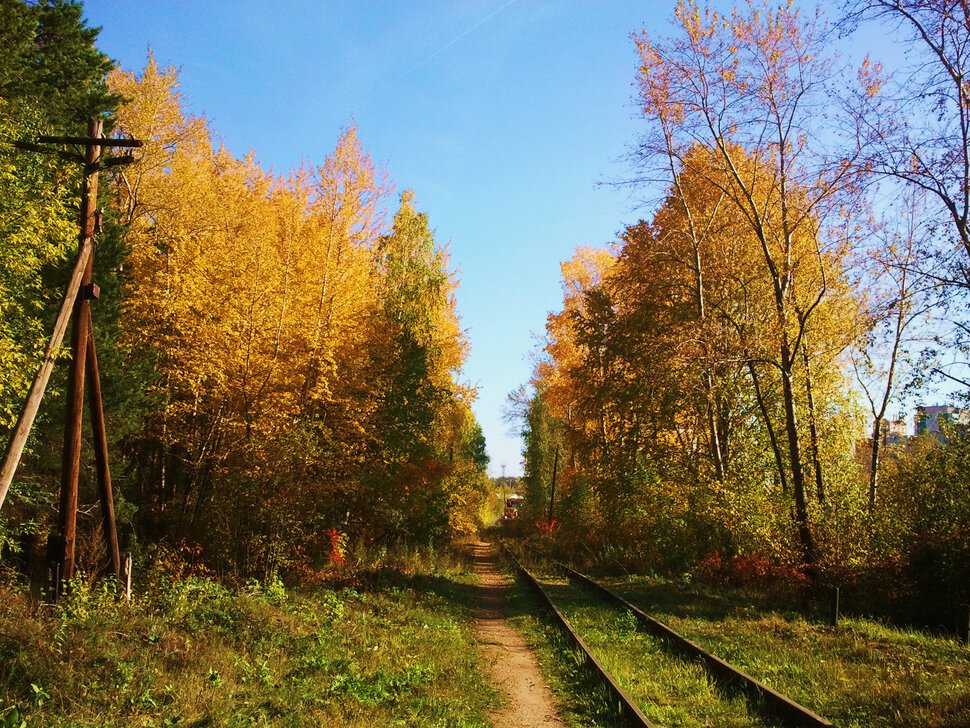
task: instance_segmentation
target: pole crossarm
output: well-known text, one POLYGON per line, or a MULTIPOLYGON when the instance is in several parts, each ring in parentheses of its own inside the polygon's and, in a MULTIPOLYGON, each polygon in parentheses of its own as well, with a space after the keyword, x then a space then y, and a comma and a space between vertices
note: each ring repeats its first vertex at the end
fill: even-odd
POLYGON ((24 141, 12 141, 13 146, 21 150, 54 155, 71 162, 84 164, 85 160, 84 155, 60 149, 54 149, 30 142, 24 141))
POLYGON ((128 154, 109 158, 104 161, 97 164, 96 168, 106 168, 130 164, 134 163, 136 160, 135 155, 128 154))
POLYGON ((56 144, 63 145, 82 145, 88 147, 133 149, 142 147, 144 143, 140 140, 134 139, 120 139, 89 137, 57 136, 38 136, 34 142, 21 140, 11 142, 13 146, 22 150, 54 155, 66 160, 84 165, 89 173, 106 168, 134 163, 137 159, 131 154, 108 158, 102 161, 99 153, 93 162, 88 161, 85 154, 69 151, 65 149, 56 149, 46 145, 56 144))
POLYGON ((92 145, 103 147, 113 147, 136 148, 142 147, 144 143, 140 140, 128 138, 108 138, 86 137, 60 136, 38 136, 36 140, 38 144, 62 144, 81 145, 85 146, 92 145))
POLYGON ((0 468, 0 509, 3 504, 14 477, 56 360, 56 356, 68 327, 88 262, 91 258, 93 247, 92 238, 86 237, 83 242, 56 319, 52 335, 47 347, 44 357, 29 391, 26 402, 22 410, 12 434, 0 468))

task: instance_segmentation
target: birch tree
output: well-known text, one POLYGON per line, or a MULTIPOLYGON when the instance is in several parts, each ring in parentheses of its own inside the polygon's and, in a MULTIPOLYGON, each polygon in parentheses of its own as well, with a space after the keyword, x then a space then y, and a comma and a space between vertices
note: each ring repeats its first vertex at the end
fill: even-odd
POLYGON ((821 17, 805 18, 789 3, 779 7, 753 1, 725 16, 689 0, 682 0, 676 8, 677 36, 663 41, 653 40, 646 31, 635 35, 641 62, 639 82, 643 113, 649 127, 639 148, 641 162, 647 170, 667 169, 683 162, 684 152, 696 143, 712 151, 718 172, 709 179, 723 190, 727 203, 739 211, 762 253, 759 268, 771 291, 774 321, 774 355, 769 361, 781 379, 784 433, 794 501, 794 519, 805 562, 813 563, 818 555, 811 529, 795 372, 811 322, 830 291, 832 255, 839 256, 831 218, 851 208, 857 180, 857 162, 868 141, 861 123, 843 131, 831 114, 833 80, 839 75, 825 49, 821 17))

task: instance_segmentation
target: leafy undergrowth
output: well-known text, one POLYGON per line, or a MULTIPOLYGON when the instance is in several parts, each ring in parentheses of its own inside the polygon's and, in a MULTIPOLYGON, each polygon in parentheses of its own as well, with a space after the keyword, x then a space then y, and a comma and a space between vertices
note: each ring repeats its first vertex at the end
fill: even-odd
POLYGON ((358 581, 369 588, 287 590, 277 581, 231 590, 204 576, 158 581, 128 604, 113 594, 109 585, 92 586, 78 579, 70 596, 54 606, 32 606, 17 584, 0 584, 0 726, 290 726, 313 725, 348 726, 468 726, 485 724, 485 711, 497 698, 485 682, 465 613, 472 594, 472 577, 459 566, 426 565, 402 569, 388 565, 358 581))
POLYGON ((837 628, 808 620, 796 612, 773 611, 770 603, 743 591, 709 589, 643 577, 604 581, 645 611, 685 636, 843 728, 912 725, 954 728, 970 725, 970 649, 955 640, 916 631, 897 629, 869 620, 843 618, 837 628))
MULTIPOLYGON (((545 576, 541 578, 548 593, 600 661, 652 722, 666 726, 723 726, 730 727, 775 725, 748 711, 748 705, 739 696, 722 694, 712 685, 704 669, 698 664, 680 659, 666 651, 656 640, 639 629, 633 616, 604 604, 603 600, 582 587, 572 585, 560 578, 545 576)), ((517 619, 519 627, 528 634, 559 692, 572 695, 561 707, 571 725, 612 725, 621 724, 604 704, 602 694, 592 686, 588 671, 580 663, 577 655, 567 647, 547 620, 524 616, 517 619)))

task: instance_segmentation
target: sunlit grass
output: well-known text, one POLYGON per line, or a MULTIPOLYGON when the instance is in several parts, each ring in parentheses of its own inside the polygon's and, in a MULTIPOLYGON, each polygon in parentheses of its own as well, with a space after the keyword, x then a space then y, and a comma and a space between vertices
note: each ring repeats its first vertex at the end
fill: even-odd
POLYGON ((837 628, 809 620, 797 613, 772 611, 767 604, 744 593, 688 587, 658 579, 638 578, 614 581, 617 591, 685 636, 843 728, 912 725, 949 727, 970 726, 970 649, 955 640, 911 630, 896 629, 871 620, 843 619, 837 628))
POLYGON ((412 558, 408 572, 385 568, 373 589, 284 590, 279 584, 233 592, 203 578, 169 584, 163 592, 143 595, 130 606, 99 590, 81 586, 69 601, 35 615, 19 589, 0 586, 0 726, 20 726, 14 712, 27 716, 28 726, 310 726, 486 726, 485 712, 497 699, 483 676, 473 636, 467 626, 466 611, 472 593, 470 574, 421 566, 412 558))
POLYGON ((557 604, 604 665, 653 722, 666 726, 754 726, 773 725, 750 713, 743 698, 723 694, 716 689, 705 669, 698 663, 681 659, 666 649, 662 643, 642 630, 631 613, 612 607, 586 588, 559 581, 548 583, 547 589, 557 604))

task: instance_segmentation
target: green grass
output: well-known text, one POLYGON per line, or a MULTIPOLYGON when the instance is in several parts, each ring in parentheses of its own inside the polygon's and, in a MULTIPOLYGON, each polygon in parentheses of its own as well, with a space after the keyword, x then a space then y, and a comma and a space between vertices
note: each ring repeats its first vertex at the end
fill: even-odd
POLYGON ((545 582, 546 590, 593 652, 652 722, 665 726, 740 728, 744 726, 762 726, 777 725, 749 712, 745 699, 734 695, 721 693, 712 683, 706 670, 698 663, 682 659, 668 650, 660 641, 643 631, 632 614, 604 603, 603 599, 587 588, 558 579, 545 582))
POLYGON ((78 584, 71 597, 56 606, 34 610, 17 585, 0 585, 0 726, 60 726, 486 726, 486 711, 499 700, 484 679, 474 638, 466 624, 466 611, 473 594, 472 578, 459 563, 443 564, 439 557, 437 566, 412 564, 406 569, 386 566, 359 581, 372 585, 366 591, 349 589, 286 590, 278 583, 231 591, 209 579, 197 577, 158 582, 128 605, 103 588, 78 584))
POLYGON ((639 577, 605 582, 643 609, 697 643, 843 728, 912 725, 956 728, 970 725, 970 648, 954 640, 915 631, 892 628, 871 620, 843 619, 837 628, 808 620, 796 612, 773 611, 768 601, 740 591, 713 590, 673 583, 665 580, 639 577))
MULTIPOLYGON (((21 584, 0 580, 0 728, 27 726, 482 726, 500 699, 487 683, 467 617, 478 594, 465 562, 452 554, 391 555, 343 575, 344 588, 285 589, 279 582, 229 589, 206 577, 151 578, 129 605, 104 588, 78 583, 71 597, 54 607, 31 605, 21 584)), ((795 611, 772 611, 770 602, 750 594, 638 577, 613 581, 618 591, 686 636, 844 728, 913 725, 955 728, 970 725, 970 648, 951 639, 849 618, 836 628, 809 621, 795 611)), ((653 721, 666 726, 764 725, 742 700, 713 688, 702 668, 673 655, 638 629, 631 618, 602 605, 593 593, 550 577, 550 589, 586 640, 653 721)), ((537 600, 520 585, 511 595, 512 622, 527 634, 556 693, 561 716, 572 726, 618 726, 615 708, 549 619, 537 615, 537 600)))

